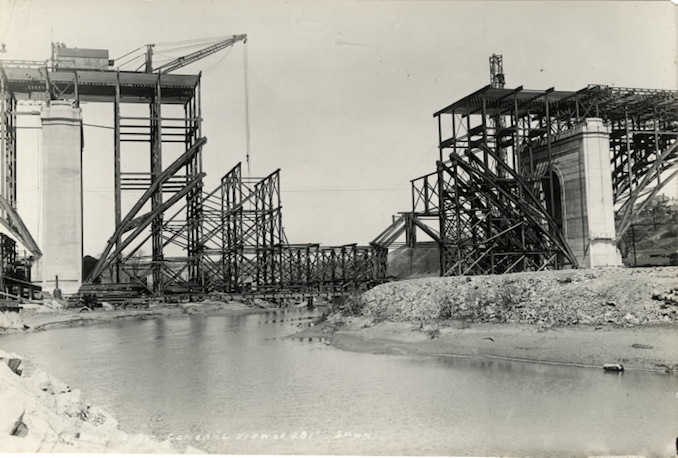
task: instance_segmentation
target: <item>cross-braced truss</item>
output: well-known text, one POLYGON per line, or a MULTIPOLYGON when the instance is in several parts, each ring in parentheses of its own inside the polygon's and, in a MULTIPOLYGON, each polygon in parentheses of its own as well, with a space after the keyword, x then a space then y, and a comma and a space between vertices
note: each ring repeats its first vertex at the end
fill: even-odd
MULTIPOLYGON (((298 245, 289 245, 283 233, 279 170, 262 179, 242 177, 239 164, 222 178, 219 187, 210 193, 203 192, 202 148, 206 141, 201 132, 200 75, 180 75, 149 69, 145 72, 79 69, 35 61, 3 61, 0 67, 0 153, 2 160, 0 187, 0 222, 38 258, 40 252, 16 212, 16 100, 44 103, 54 100, 67 100, 77 107, 82 101, 113 104, 114 208, 115 228, 86 283, 93 289, 107 289, 91 286, 101 283, 153 294, 216 291, 241 292, 247 290, 298 288, 309 290, 354 288, 385 278, 385 255, 378 247, 298 245), (130 156, 148 158, 148 166, 139 168, 139 160, 129 161, 130 156)), ((232 40, 218 44, 219 49, 232 44, 232 40)), ((236 41, 244 39, 245 35, 233 37, 236 41)))
POLYGON ((422 231, 439 245, 441 275, 481 274, 558 268, 578 265, 562 234, 562 220, 555 209, 559 206, 550 147, 560 136, 577 127, 590 117, 601 117, 610 130, 611 171, 619 238, 628 229, 633 215, 670 180, 678 175, 678 91, 634 89, 592 85, 578 91, 506 89, 489 85, 434 114, 438 122, 440 155, 436 172, 412 181, 412 211, 401 214, 374 242, 388 249, 400 235, 405 234, 406 246, 416 246, 416 231, 422 231), (430 223, 437 219, 437 231, 430 223))
POLYGON ((0 224, 11 234, 29 251, 36 260, 41 257, 42 253, 30 232, 25 225, 16 209, 17 197, 17 112, 18 102, 4 68, 0 64, 0 224))
POLYGON ((496 166, 491 167, 476 155, 472 154, 461 156, 451 152, 449 163, 438 162, 442 201, 440 216, 442 240, 441 253, 441 264, 444 268, 443 275, 468 275, 551 269, 558 269, 564 262, 575 265, 576 261, 569 248, 553 217, 545 210, 547 206, 541 196, 535 193, 533 183, 520 176, 503 162, 501 158, 487 147, 487 153, 496 166))
MULTIPOLYGON (((367 287, 386 278, 386 256, 378 247, 350 245, 328 247, 317 244, 289 244, 283 230, 280 191, 280 171, 278 170, 263 178, 242 177, 241 164, 237 165, 222 178, 219 186, 211 192, 204 194, 201 202, 203 235, 200 244, 200 283, 195 286, 204 291, 218 291, 236 293, 259 292, 273 293, 282 291, 303 293, 324 292, 338 293, 367 287)), ((174 218, 169 218, 167 222, 172 223, 174 218)))
MULTIPOLYGON (((16 131, 11 119, 13 98, 47 104, 50 100, 67 100, 77 106, 83 101, 113 104, 114 206, 115 228, 96 266, 87 279, 91 282, 135 283, 154 293, 165 293, 177 288, 186 289, 199 280, 199 244, 202 228, 200 221, 202 188, 201 149, 206 140, 201 136, 200 75, 163 75, 152 73, 73 69, 52 67, 40 62, 4 62, 2 69, 2 123, 10 134, 3 135, 3 149, 14 161, 16 156, 16 131), (184 202, 180 219, 187 223, 181 231, 164 223, 164 215, 173 211, 184 202), (139 155, 149 157, 148 168, 139 168, 139 155), (178 250, 171 250, 173 244, 179 246, 178 250)), ((14 195, 10 186, 1 190, 11 206, 14 195)), ((3 170, 13 173, 12 162, 4 161, 3 170)))

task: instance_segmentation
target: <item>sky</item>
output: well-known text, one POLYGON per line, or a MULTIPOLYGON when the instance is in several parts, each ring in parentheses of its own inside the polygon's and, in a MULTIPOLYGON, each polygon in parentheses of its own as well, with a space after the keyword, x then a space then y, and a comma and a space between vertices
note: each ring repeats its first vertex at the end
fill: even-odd
MULTIPOLYGON (((70 0, 0 0, 0 38, 8 50, 0 58, 44 60, 50 56, 50 42, 62 42, 70 47, 108 49, 114 59, 143 45, 247 33, 247 98, 244 87, 244 45, 240 43, 178 72, 202 74, 203 133, 209 141, 203 150, 206 190, 214 189, 220 177, 246 158, 246 98, 249 108, 251 175, 261 177, 281 168, 283 225, 290 243, 368 243, 390 224, 392 214, 410 210, 410 180, 435 170, 437 156, 437 125, 431 114, 489 83, 489 55, 502 53, 507 87, 573 90, 592 84, 677 90, 677 42, 678 6, 668 1, 346 1, 70 0)), ((104 128, 84 127, 85 254, 100 254, 113 231, 112 131, 104 128)), ((40 144, 40 129, 22 129, 19 133, 19 211, 32 231, 37 223, 38 183, 34 166, 40 144)), ((112 107, 108 104, 83 104, 84 123, 112 126, 112 107)), ((20 127, 40 126, 38 116, 20 116, 20 127)), ((678 194, 678 184, 666 192, 678 194)), ((131 208, 131 199, 122 204, 131 208)))

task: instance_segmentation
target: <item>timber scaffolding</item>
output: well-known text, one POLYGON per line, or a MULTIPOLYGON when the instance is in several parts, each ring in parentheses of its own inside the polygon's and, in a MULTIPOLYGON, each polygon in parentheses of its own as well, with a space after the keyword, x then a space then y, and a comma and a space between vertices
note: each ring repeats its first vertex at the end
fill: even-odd
POLYGON ((404 234, 406 247, 418 247, 417 232, 424 234, 437 244, 440 257, 440 275, 478 275, 577 267, 578 263, 564 236, 558 178, 553 166, 552 144, 570 134, 588 118, 602 118, 610 133, 610 168, 618 239, 629 229, 632 217, 678 173, 678 91, 638 89, 591 85, 578 91, 509 89, 488 85, 437 112, 439 156, 435 172, 411 180, 412 197, 411 211, 401 213, 386 230, 373 241, 374 245, 387 249, 404 234))
MULTIPOLYGON (((175 294, 205 294, 217 292, 266 298, 308 297, 320 295, 339 296, 368 288, 386 279, 386 251, 374 246, 360 246, 353 244, 338 246, 322 246, 318 244, 289 244, 285 234, 282 221, 280 169, 263 178, 242 176, 241 167, 240 162, 221 178, 219 185, 210 192, 203 192, 196 206, 200 211, 200 238, 193 248, 188 229, 195 221, 185 217, 191 201, 187 202, 163 221, 163 249, 173 245, 190 254, 190 258, 166 257, 166 262, 178 268, 170 283, 166 284, 161 293, 152 290, 145 281, 154 266, 152 258, 135 256, 136 250, 131 250, 121 262, 130 284, 107 285, 83 285, 83 291, 109 297, 131 297, 139 293, 168 295, 175 294), (195 266, 196 277, 190 275, 189 266, 195 266), (140 291, 139 286, 143 286, 147 291, 140 291)), ((107 260, 101 261, 90 276, 93 284, 114 261, 109 254, 107 260)))
POLYGON ((289 244, 283 230, 279 170, 261 179, 242 177, 239 164, 223 177, 218 187, 211 192, 203 191, 202 149, 207 140, 202 134, 200 85, 201 75, 185 75, 105 69, 93 70, 50 66, 49 62, 5 61, 0 64, 0 80, 3 98, 3 148, 10 161, 4 161, 3 173, 11 176, 9 193, 2 193, 13 198, 15 185, 16 137, 15 111, 18 103, 41 104, 56 100, 67 100, 77 107, 82 101, 113 104, 114 231, 81 289, 80 294, 97 294, 102 300, 131 298, 141 295, 204 294, 215 292, 273 297, 304 296, 323 294, 336 296, 367 288, 386 279, 386 251, 378 246, 299 244, 289 244), (140 172, 138 160, 125 168, 125 158, 145 154, 149 157, 148 170, 140 172), (150 244, 150 255, 143 254, 150 244))

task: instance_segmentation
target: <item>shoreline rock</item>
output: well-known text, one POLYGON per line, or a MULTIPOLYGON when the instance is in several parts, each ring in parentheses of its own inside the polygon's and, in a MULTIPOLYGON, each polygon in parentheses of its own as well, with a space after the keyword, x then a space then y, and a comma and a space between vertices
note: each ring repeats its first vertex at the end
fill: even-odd
POLYGON ((14 312, 4 311, 0 313, 0 330, 4 329, 11 330, 21 330, 25 329, 25 327, 21 314, 14 312))
POLYGON ((85 401, 80 390, 71 388, 65 383, 35 367, 18 355, 0 351, 0 452, 7 453, 162 453, 203 453, 190 446, 185 450, 178 449, 169 441, 158 442, 143 434, 132 435, 118 429, 118 423, 109 413, 97 406, 92 406, 85 401))

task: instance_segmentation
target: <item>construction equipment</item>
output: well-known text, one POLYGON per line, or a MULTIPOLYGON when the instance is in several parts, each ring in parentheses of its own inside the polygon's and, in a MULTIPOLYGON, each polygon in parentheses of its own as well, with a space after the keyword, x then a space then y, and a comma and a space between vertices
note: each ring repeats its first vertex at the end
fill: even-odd
MULTIPOLYGON (((105 103, 113 106, 112 135, 113 141, 114 219, 115 226, 98 260, 91 258, 87 279, 78 291, 83 305, 93 304, 92 298, 112 303, 121 303, 141 296, 198 297, 206 293, 253 295, 263 298, 306 298, 323 294, 335 296, 366 288, 383 280, 386 274, 386 254, 378 247, 353 244, 326 247, 318 244, 288 244, 282 225, 279 170, 263 178, 251 177, 249 171, 249 138, 247 68, 247 50, 243 52, 244 63, 247 140, 247 177, 238 164, 212 193, 203 191, 202 148, 206 141, 202 132, 201 73, 178 74, 177 70, 246 40, 246 35, 147 45, 110 61, 107 50, 69 48, 60 43, 54 45, 51 62, 1 61, 0 91, 8 100, 3 119, 7 128, 7 148, 16 153, 14 109, 18 100, 77 108, 81 103, 105 103), (135 162, 123 160, 134 152, 135 162), (140 152, 151 161, 139 161, 140 152)), ((80 304, 74 295, 70 303, 80 304)), ((14 203, 13 192, 7 200, 14 203)))
POLYGON ((169 62, 154 68, 153 67, 153 50, 156 45, 152 44, 146 45, 146 71, 151 73, 166 74, 179 69, 222 50, 230 47, 241 40, 246 44, 247 37, 246 33, 239 35, 234 35, 204 48, 184 56, 179 57, 169 62))

